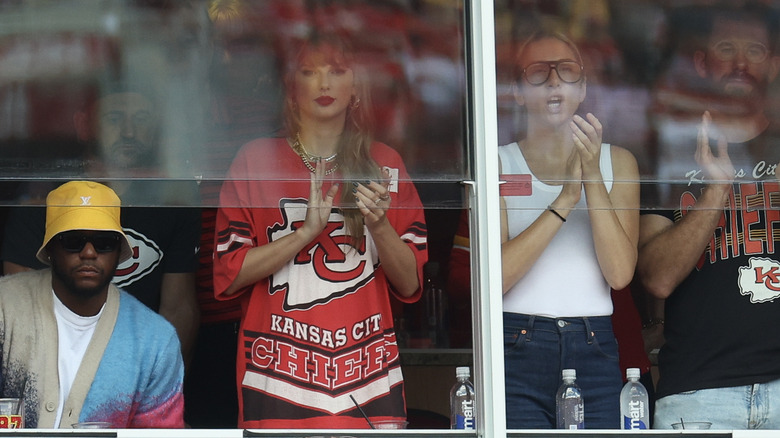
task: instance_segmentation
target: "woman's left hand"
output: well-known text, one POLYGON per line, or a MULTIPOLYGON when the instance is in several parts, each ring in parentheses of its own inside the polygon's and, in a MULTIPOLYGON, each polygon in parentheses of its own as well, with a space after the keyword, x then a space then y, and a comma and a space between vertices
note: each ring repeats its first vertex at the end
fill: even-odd
POLYGON ((577 115, 573 115, 573 120, 570 124, 572 131, 572 136, 576 147, 580 154, 582 166, 583 176, 584 181, 601 179, 600 168, 600 155, 602 139, 602 126, 598 119, 591 113, 586 113, 587 120, 577 115))
POLYGON ((352 186, 356 204, 363 216, 365 225, 374 242, 384 274, 393 288, 400 296, 411 297, 420 288, 420 281, 417 271, 417 261, 409 243, 400 237, 388 219, 386 213, 390 209, 391 201, 389 186, 391 177, 388 171, 383 170, 381 182, 373 181, 357 182, 352 186))
POLYGON ((375 181, 364 181, 366 182, 353 183, 353 190, 357 207, 358 207, 363 215, 366 226, 370 229, 386 219, 386 211, 389 209, 391 202, 390 194, 387 183, 379 183, 375 181))

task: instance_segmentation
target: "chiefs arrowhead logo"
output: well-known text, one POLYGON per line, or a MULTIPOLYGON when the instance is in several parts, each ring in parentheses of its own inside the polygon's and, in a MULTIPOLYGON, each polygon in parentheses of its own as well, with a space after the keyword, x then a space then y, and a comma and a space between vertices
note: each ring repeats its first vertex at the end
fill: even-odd
POLYGON ((741 294, 750 297, 751 303, 756 303, 771 302, 780 296, 780 263, 775 260, 763 257, 751 257, 748 266, 739 267, 739 276, 738 281, 741 294))
POLYGON ((129 228, 122 228, 130 242, 132 250, 132 257, 119 265, 116 270, 113 282, 118 288, 126 287, 134 283, 147 275, 155 269, 161 262, 164 254, 156 243, 141 233, 129 228))
MULTIPOLYGON (((373 241, 367 232, 358 248, 352 247, 350 237, 344 228, 343 217, 337 209, 333 209, 323 233, 301 250, 295 258, 270 278, 270 293, 285 291, 284 310, 303 310, 355 292, 374 278, 374 269, 378 263, 373 241)), ((273 241, 293 232, 304 221, 307 209, 307 201, 303 199, 287 199, 280 202, 281 213, 284 219, 282 223, 268 229, 269 240, 273 241)))

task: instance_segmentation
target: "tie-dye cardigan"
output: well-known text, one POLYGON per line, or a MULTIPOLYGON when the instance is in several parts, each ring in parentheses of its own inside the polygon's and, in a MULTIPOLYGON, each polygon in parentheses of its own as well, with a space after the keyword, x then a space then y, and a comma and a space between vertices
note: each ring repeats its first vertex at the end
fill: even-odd
POLYGON ((60 424, 55 425, 59 391, 57 357, 58 345, 57 326, 53 309, 51 271, 47 269, 0 277, 0 397, 24 397, 25 428, 70 428, 73 423, 88 421, 108 421, 116 428, 179 428, 184 426, 182 385, 183 367, 179 342, 174 328, 163 318, 126 293, 111 285, 105 307, 65 403, 60 424))

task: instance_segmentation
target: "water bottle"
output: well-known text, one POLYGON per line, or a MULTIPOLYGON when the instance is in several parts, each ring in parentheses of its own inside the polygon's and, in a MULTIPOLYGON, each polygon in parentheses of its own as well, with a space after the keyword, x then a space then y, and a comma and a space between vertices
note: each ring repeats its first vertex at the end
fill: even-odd
POLYGON ((640 370, 637 368, 627 368, 627 375, 628 381, 624 386, 620 394, 621 429, 626 430, 648 429, 649 424, 648 419, 649 415, 648 406, 648 395, 645 387, 638 381, 640 377, 640 370))
POLYGON ((557 429, 584 429, 584 405, 580 388, 576 383, 576 370, 572 369, 564 369, 562 372, 562 378, 563 382, 559 388, 556 397, 557 419, 557 429))
POLYGON ((457 381, 451 390, 450 395, 451 429, 465 429, 472 430, 476 429, 476 397, 473 384, 469 381, 470 373, 469 367, 456 367, 456 374, 457 381))

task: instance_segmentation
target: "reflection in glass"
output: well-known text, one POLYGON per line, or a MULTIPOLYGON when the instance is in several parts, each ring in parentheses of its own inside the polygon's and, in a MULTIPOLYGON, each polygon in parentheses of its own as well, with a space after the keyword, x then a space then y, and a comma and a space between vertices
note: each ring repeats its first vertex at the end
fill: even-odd
MULTIPOLYGON (((28 180, 43 177, 146 178, 193 179, 213 182, 217 188, 238 148, 252 139, 278 135, 282 107, 280 73, 284 53, 315 26, 324 23, 356 38, 358 55, 372 73, 377 138, 397 149, 408 164, 411 177, 420 182, 425 204, 461 206, 461 194, 457 186, 422 181, 458 181, 468 174, 464 137, 464 89, 463 12, 460 3, 421 2, 409 5, 386 2, 307 2, 222 0, 170 2, 102 2, 71 0, 59 2, 21 2, 4 5, 0 20, 0 142, 4 152, 0 164, 3 180, 28 180), (155 168, 142 173, 118 171, 91 173, 88 168, 96 157, 104 162, 106 151, 91 148, 74 118, 93 98, 108 94, 116 83, 139 90, 154 102, 155 168)), ((216 207, 215 189, 205 189, 204 204, 216 207)))
MULTIPOLYGON (((178 227, 189 245, 198 212, 180 207, 202 206, 201 271, 197 281, 204 306, 203 321, 225 321, 238 314, 235 304, 213 305, 210 266, 215 212, 225 174, 241 146, 253 140, 283 136, 281 117, 283 105, 282 78, 285 54, 314 28, 336 28, 356 42, 357 56, 371 73, 376 139, 396 150, 409 170, 404 182, 413 182, 423 202, 415 207, 438 225, 432 233, 431 258, 440 263, 440 284, 447 282, 449 253, 465 196, 460 181, 473 179, 469 164, 465 59, 464 1, 315 1, 261 0, 125 1, 63 0, 56 2, 3 2, 0 12, 0 205, 26 207, 0 211, 0 221, 19 231, 19 223, 36 230, 19 234, 34 240, 43 223, 42 208, 46 193, 63 181, 76 178, 100 179, 120 193, 126 211, 144 219, 178 227)), ((216 395, 222 410, 187 405, 189 420, 215 417, 213 424, 229 428, 237 416, 228 403, 236 394, 225 391, 216 395)), ((143 230, 136 235, 144 268, 160 265, 161 252, 191 269, 192 249, 174 254, 157 250, 143 230)), ((459 315, 468 314, 468 289, 460 285, 459 315)), ((458 345, 471 345, 470 324, 461 324, 458 345)), ((257 175, 258 179, 288 180, 290 175, 257 175)), ((132 283, 132 279, 120 278, 119 283, 132 283)), ((25 239, 20 246, 36 246, 25 239)), ((27 266, 27 260, 18 259, 19 266, 27 266)), ((226 345, 236 340, 218 338, 226 345)))

